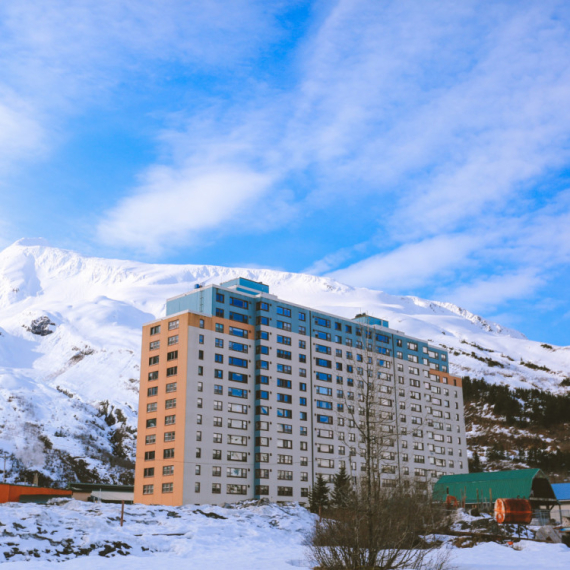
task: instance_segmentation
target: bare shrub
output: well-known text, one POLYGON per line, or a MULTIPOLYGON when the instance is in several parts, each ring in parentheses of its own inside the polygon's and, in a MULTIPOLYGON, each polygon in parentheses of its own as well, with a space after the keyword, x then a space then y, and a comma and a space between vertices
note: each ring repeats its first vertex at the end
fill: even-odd
POLYGON ((429 539, 429 535, 442 531, 448 524, 448 514, 439 506, 433 504, 430 497, 415 484, 401 484, 396 487, 384 488, 375 483, 371 485, 366 483, 357 489, 347 507, 330 512, 329 517, 316 522, 313 532, 308 541, 309 558, 314 565, 322 569, 333 570, 395 570, 399 569, 428 570, 442 570, 446 568, 448 556, 444 550, 437 550, 441 545, 438 541, 429 539))

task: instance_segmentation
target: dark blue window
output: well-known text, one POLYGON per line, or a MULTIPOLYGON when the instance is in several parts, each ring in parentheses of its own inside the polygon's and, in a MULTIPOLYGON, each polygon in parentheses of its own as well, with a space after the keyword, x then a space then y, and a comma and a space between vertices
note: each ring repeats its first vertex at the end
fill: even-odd
POLYGON ((269 353, 269 347, 264 345, 258 345, 256 348, 256 354, 263 354, 268 355, 269 353))
POLYGON ((331 354, 331 348, 327 346, 318 344, 316 344, 315 347, 316 351, 322 353, 327 354, 331 354))
POLYGON ((292 373, 292 369, 291 366, 281 364, 277 364, 277 371, 283 373, 287 374, 291 374, 292 373))
POLYGON ((352 332, 352 326, 350 325, 345 325, 345 332, 351 334, 352 332))
POLYGON ((248 381, 247 375, 245 374, 238 373, 234 372, 229 372, 229 380, 230 380, 243 383, 247 383, 248 381))
POLYGON ((317 358, 316 361, 316 365, 327 368, 331 368, 332 366, 331 361, 325 359, 317 358))
POLYGON ((290 346, 291 344, 291 338, 286 336, 280 335, 278 335, 277 338, 277 343, 288 345, 290 346))
POLYGON ((269 370, 269 362, 264 360, 260 360, 256 362, 256 369, 269 370))
POLYGON ((304 321, 306 320, 306 314, 303 312, 299 312, 298 317, 299 315, 299 320, 304 321))
POLYGON ((248 316, 233 312, 230 312, 229 315, 230 320, 236 321, 239 322, 246 324, 248 323, 248 316))
POLYGON ((268 385, 269 383, 269 377, 264 375, 258 375, 256 379, 256 383, 259 384, 263 384, 268 385))
POLYGON ((224 309, 218 308, 217 307, 215 313, 216 317, 220 318, 224 318, 224 309))
POLYGON ((302 412, 304 411, 300 412, 300 420, 305 421, 307 420, 307 412, 302 412))
POLYGON ((235 327, 230 326, 229 328, 229 332, 231 335, 238 336, 244 338, 248 338, 248 331, 246 330, 235 327))
POLYGON ((229 389, 228 387, 228 395, 233 396, 241 398, 247 398, 247 390, 230 387, 229 389))
POLYGON ((230 350, 246 353, 248 352, 248 346, 244 344, 230 341, 229 346, 230 350))
POLYGON ((259 325, 265 326, 269 326, 270 322, 268 317, 260 316, 259 315, 256 319, 256 324, 259 325))
POLYGON ((317 421, 318 423, 331 424, 333 423, 332 417, 331 416, 323 415, 317 415, 317 421))
POLYGON ((288 418, 292 418, 292 411, 288 409, 283 409, 277 408, 277 416, 279 417, 288 418))
POLYGON ((323 381, 330 382, 332 381, 332 375, 321 372, 316 372, 316 379, 323 381))
POLYGON ((216 369, 215 372, 215 378, 223 379, 223 371, 218 369, 216 369))
POLYGON ((307 404, 307 398, 305 397, 300 397, 300 405, 302 406, 306 406, 307 404))
POLYGON ((261 340, 269 340, 269 332, 265 331, 257 331, 256 334, 256 339, 261 340))
POLYGON ((229 357, 229 364, 232 365, 247 368, 248 364, 248 360, 234 357, 229 357))
POLYGON ((337 406, 337 411, 339 412, 343 412, 344 410, 344 404, 340 403, 338 403, 337 406))
POLYGON ((332 388, 317 386, 315 390, 316 393, 319 394, 328 396, 332 396, 332 388))
POLYGON ((269 304, 265 302, 258 302, 256 308, 258 309, 256 310, 269 311, 269 304))
POLYGON ((282 315, 287 317, 291 317, 291 309, 279 306, 278 306, 276 310, 276 311, 278 315, 282 315))
POLYGON ((256 414, 259 415, 269 415, 269 407, 267 406, 256 406, 256 414))
POLYGON ((302 391, 307 391, 307 384, 305 383, 300 383, 299 386, 299 390, 302 391))
POLYGON ((331 321, 328 319, 323 318, 319 317, 315 317, 315 325, 321 326, 326 328, 330 328, 331 324, 331 321))
POLYGON ((378 334, 377 333, 376 338, 377 341, 389 344, 390 343, 390 339, 388 336, 380 334, 378 334))
POLYGON ((277 357, 285 359, 291 360, 291 352, 286 350, 278 349, 277 352, 277 357))
POLYGON ((277 385, 278 387, 282 387, 290 389, 292 387, 292 383, 291 380, 278 379, 277 381, 277 385))
POLYGON ((316 407, 319 408, 323 409, 332 410, 332 404, 331 402, 316 400, 316 407))
POLYGON ((319 331, 315 331, 315 337, 322 340, 330 341, 331 336, 330 333, 327 333, 319 331))
POLYGON ((248 301, 243 300, 236 298, 230 297, 230 305, 241 308, 248 309, 249 305, 248 301))
POLYGON ((220 303, 224 303, 225 300, 224 295, 224 294, 217 292, 216 295, 216 301, 220 303))
POLYGON ((289 404, 292 403, 292 397, 291 395, 278 393, 277 396, 277 400, 278 402, 287 403, 289 404))
POLYGON ((269 398, 269 393, 268 391, 258 390, 256 393, 256 399, 261 399, 268 400, 269 398))
POLYGON ((215 362, 219 363, 223 363, 223 355, 219 354, 215 354, 215 362))

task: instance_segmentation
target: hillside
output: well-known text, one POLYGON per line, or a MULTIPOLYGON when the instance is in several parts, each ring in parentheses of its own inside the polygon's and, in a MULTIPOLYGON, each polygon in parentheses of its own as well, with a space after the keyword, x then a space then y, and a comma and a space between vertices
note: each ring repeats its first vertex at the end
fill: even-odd
POLYGON ((272 293, 289 300, 348 317, 364 310, 389 321, 391 327, 446 347, 451 353, 451 373, 517 388, 533 388, 553 394, 568 392, 563 379, 570 377, 570 347, 555 347, 526 339, 521 333, 488 321, 454 305, 347 286, 328 278, 259 269, 244 269, 197 265, 165 265, 93 258, 51 247, 44 240, 20 240, 0 253, 0 450, 9 453, 9 479, 26 478, 38 470, 45 481, 67 479, 129 481, 134 454, 141 324, 164 315, 165 299, 192 289, 196 283, 218 283, 240 275, 268 284, 272 293))

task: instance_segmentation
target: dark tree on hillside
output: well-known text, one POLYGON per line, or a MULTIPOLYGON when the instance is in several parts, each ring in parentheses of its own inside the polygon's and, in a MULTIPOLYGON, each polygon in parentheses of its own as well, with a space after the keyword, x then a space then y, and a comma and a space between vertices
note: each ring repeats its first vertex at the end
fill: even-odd
POLYGON ((474 451, 472 459, 469 459, 469 472, 471 473, 475 473, 482 472, 483 470, 481 465, 480 458, 477 452, 478 451, 474 451))
POLYGON ((331 505, 338 508, 343 508, 347 507, 351 499, 352 493, 354 492, 352 486, 351 477, 346 473, 346 469, 343 465, 337 474, 334 475, 333 483, 334 487, 331 496, 331 505))
POLYGON ((314 513, 319 513, 319 508, 324 508, 328 507, 330 503, 329 496, 329 489, 321 474, 318 474, 316 482, 314 487, 309 490, 309 510, 314 513))

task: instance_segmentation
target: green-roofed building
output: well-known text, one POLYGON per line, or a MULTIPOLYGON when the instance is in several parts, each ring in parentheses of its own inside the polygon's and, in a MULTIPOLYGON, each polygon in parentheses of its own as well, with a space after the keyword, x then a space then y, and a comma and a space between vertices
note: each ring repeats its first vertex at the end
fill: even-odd
POLYGON ((433 498, 438 501, 446 501, 448 496, 455 497, 460 504, 475 505, 486 503, 491 503, 500 498, 518 498, 530 500, 532 506, 536 509, 543 507, 552 507, 557 504, 556 496, 546 475, 539 469, 524 469, 518 470, 449 475, 441 477, 433 488, 433 498))

